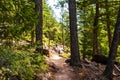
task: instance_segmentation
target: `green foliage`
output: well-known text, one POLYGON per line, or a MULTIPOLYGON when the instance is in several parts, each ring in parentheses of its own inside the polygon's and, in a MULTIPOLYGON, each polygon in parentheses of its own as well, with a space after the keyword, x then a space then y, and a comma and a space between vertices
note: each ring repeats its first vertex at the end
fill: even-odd
MULTIPOLYGON (((6 0, 1 0, 0 3, 0 32, 1 36, 0 34, 0 40, 12 40, 16 41, 25 40, 30 41, 35 40, 35 26, 37 25, 38 21, 37 16, 38 18, 38 13, 35 12, 35 4, 34 0, 17 0, 19 1, 14 0, 10 0, 6 2, 6 0)), ((47 41, 52 40, 53 42, 58 40, 57 34, 59 33, 59 25, 55 18, 54 16, 53 18, 53 15, 51 7, 49 7, 46 1, 47 0, 44 0, 43 3, 43 36, 48 39, 45 43, 50 43, 47 41)), ((33 42, 34 44, 34 41, 33 42)))
MULTIPOLYGON (((115 2, 120 0, 108 0, 108 6, 109 10, 107 12, 106 8, 106 4, 104 0, 98 0, 94 1, 86 0, 77 0, 77 14, 79 42, 80 47, 81 55, 85 54, 87 58, 91 58, 93 51, 93 26, 95 14, 95 2, 99 3, 100 7, 99 9, 100 15, 99 13, 98 30, 98 42, 99 49, 101 54, 106 55, 108 55, 109 51, 108 42, 107 23, 106 25, 107 20, 106 15, 108 13, 109 18, 109 23, 112 35, 113 33, 117 15, 116 13, 117 13, 120 2, 115 2)), ((35 25, 36 27, 38 21, 37 19, 38 13, 35 12, 35 5, 34 0, 11 0, 5 1, 7 0, 1 0, 0 3, 0 42, 7 41, 9 42, 5 44, 11 47, 9 41, 13 41, 17 42, 21 41, 26 40, 30 42, 32 40, 31 38, 35 39, 35 25)), ((39 71, 44 71, 46 65, 44 65, 44 58, 37 53, 36 53, 25 51, 29 47, 25 48, 23 48, 16 43, 14 44, 22 50, 13 51, 12 49, 8 49, 0 48, 0 65, 2 72, 4 68, 6 70, 15 75, 18 74, 23 78, 26 78, 26 75, 30 80, 33 76, 32 73, 39 71), (26 72, 28 74, 23 74, 26 72)), ((50 46, 55 46, 55 44, 60 44, 63 40, 63 36, 64 38, 64 42, 65 46, 69 47, 70 45, 70 38, 69 21, 68 8, 67 10, 68 5, 66 4, 68 4, 66 0, 58 0, 58 5, 55 6, 60 9, 61 9, 61 17, 60 22, 57 22, 56 18, 53 16, 54 12, 50 6, 48 6, 47 0, 44 0, 43 3, 43 43, 45 43, 50 46)), ((119 54, 117 56, 117 60, 120 61, 119 54)), ((64 54, 61 56, 68 57, 68 55, 64 54)), ((118 53, 120 52, 120 48, 118 48, 118 53)))
POLYGON ((61 57, 69 59, 67 58, 70 58, 70 54, 66 53, 63 53, 59 55, 61 56, 61 57))
MULTIPOLYGON (((110 19, 109 18, 109 23, 108 23, 110 26, 111 35, 113 35, 114 28, 116 20, 117 12, 119 7, 118 7, 120 3, 120 2, 117 1, 119 0, 108 0, 107 6, 108 8, 108 10, 106 10, 106 2, 103 0, 90 1, 88 0, 77 0, 77 10, 78 20, 78 24, 79 28, 78 26, 79 40, 80 50, 83 56, 84 53, 87 57, 88 57, 92 56, 93 52, 93 35, 94 35, 93 33, 95 13, 96 13, 95 10, 95 6, 97 2, 99 5, 99 18, 97 28, 98 26, 98 48, 100 52, 100 54, 107 55, 109 54, 109 49, 108 34, 107 23, 107 19, 106 15, 108 15, 110 19), (116 5, 113 5, 114 4, 116 5)), ((119 53, 120 49, 118 49, 118 51, 119 53)))
POLYGON ((46 67, 44 60, 44 57, 39 54, 40 53, 35 53, 31 52, 18 50, 14 51, 10 48, 6 49, 1 47, 0 50, 0 64, 1 62, 0 67, 0 71, 2 71, 2 74, 3 76, 1 76, 7 78, 7 80, 13 76, 18 76, 23 80, 33 80, 36 74, 42 72, 43 72, 47 69, 47 65, 46 67), (7 72, 7 74, 9 73, 12 75, 10 76, 4 76, 6 73, 4 72, 7 72))
MULTIPOLYGON (((116 60, 119 62, 120 62, 120 51, 117 52, 116 60)), ((120 50, 120 46, 118 46, 118 50, 120 50)))
POLYGON ((0 16, 1 16, 0 19, 0 32, 2 35, 1 34, 1 39, 17 39, 24 38, 22 37, 29 34, 26 32, 30 32, 30 30, 34 29, 34 25, 35 26, 37 22, 36 17, 37 19, 37 13, 35 13, 34 8, 35 6, 33 1, 31 0, 21 0, 23 1, 19 0, 20 1, 12 0, 7 1, 4 0, 0 1, 0 6, 1 4, 0 11, 1 9, 0 16))
POLYGON ((44 10, 43 13, 43 39, 44 43, 48 44, 46 45, 51 45, 56 43, 54 42, 59 42, 58 39, 59 41, 58 36, 58 35, 60 32, 59 25, 57 21, 53 15, 53 12, 50 6, 48 6, 48 3, 44 2, 43 9, 44 10))

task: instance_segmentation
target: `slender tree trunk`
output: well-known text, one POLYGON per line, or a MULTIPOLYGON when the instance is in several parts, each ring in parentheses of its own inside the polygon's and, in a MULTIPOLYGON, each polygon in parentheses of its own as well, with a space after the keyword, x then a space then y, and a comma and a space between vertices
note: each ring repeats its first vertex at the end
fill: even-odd
MULTIPOLYGON (((85 60, 86 56, 86 43, 83 43, 83 60, 85 60)), ((85 35, 84 37, 84 42, 85 40, 85 35)))
POLYGON ((41 54, 42 52, 43 47, 42 38, 42 20, 43 22, 42 15, 42 0, 35 0, 35 8, 36 12, 40 13, 39 14, 38 19, 38 25, 36 27, 36 40, 37 46, 36 51, 40 52, 41 54))
POLYGON ((31 45, 35 44, 34 43, 34 36, 35 38, 34 34, 34 30, 32 30, 31 33, 31 45))
POLYGON ((112 42, 110 49, 108 61, 107 65, 103 74, 104 76, 110 80, 113 80, 113 76, 112 72, 113 74, 114 63, 117 52, 117 50, 119 39, 119 37, 120 33, 119 35, 120 31, 120 8, 118 12, 117 22, 116 22, 114 34, 112 42))
MULTIPOLYGON (((50 50, 50 31, 48 31, 48 35, 49 39, 48 44, 50 50)), ((48 28, 50 28, 49 26, 48 28)))
POLYGON ((70 27, 70 45, 71 53, 71 57, 70 64, 73 66, 81 66, 80 56, 79 51, 78 39, 77 28, 77 24, 76 11, 76 1, 74 0, 68 0, 69 8, 69 13, 70 27))
POLYGON ((109 48, 110 50, 112 40, 111 33, 110 24, 109 20, 110 22, 109 13, 108 0, 106 0, 106 16, 107 28, 108 36, 109 48))
POLYGON ((62 42, 63 48, 64 50, 64 46, 65 42, 64 43, 65 39, 64 41, 64 34, 65 36, 64 31, 63 22, 62 24, 62 42))
MULTIPOLYGON (((84 32, 83 35, 83 41, 84 39, 83 43, 82 47, 83 45, 83 60, 85 60, 86 56, 86 37, 87 37, 85 33, 84 32)), ((83 14, 84 18, 83 16, 84 20, 84 23, 83 24, 85 28, 86 24, 86 13, 85 6, 83 6, 84 16, 83 14)), ((83 31, 85 32, 85 30, 83 31)), ((85 0, 84 1, 85 3, 85 0)))
POLYGON ((63 9, 64 5, 65 4, 61 4, 62 10, 62 27, 61 25, 62 31, 62 42, 63 48, 64 50, 65 40, 64 35, 65 37, 64 30, 63 20, 64 16, 64 7, 63 9))
POLYGON ((99 12, 99 5, 100 4, 96 3, 96 12, 94 20, 94 22, 93 27, 94 25, 93 34, 93 56, 95 54, 99 54, 98 45, 98 24, 99 12))

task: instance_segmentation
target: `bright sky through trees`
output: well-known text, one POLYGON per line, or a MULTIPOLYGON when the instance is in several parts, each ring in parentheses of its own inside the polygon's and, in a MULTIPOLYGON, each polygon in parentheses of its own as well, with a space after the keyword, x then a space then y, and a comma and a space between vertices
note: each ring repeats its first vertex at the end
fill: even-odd
POLYGON ((56 5, 58 0, 48 0, 48 3, 52 8, 55 15, 54 15, 56 18, 58 22, 60 18, 61 18, 60 13, 61 10, 57 8, 55 8, 55 4, 56 5))

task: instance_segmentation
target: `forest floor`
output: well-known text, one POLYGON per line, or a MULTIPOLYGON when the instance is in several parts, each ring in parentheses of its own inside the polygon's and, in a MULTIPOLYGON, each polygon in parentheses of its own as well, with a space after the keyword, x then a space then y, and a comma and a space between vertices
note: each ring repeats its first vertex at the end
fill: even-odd
MULTIPOLYGON (((60 57, 59 54, 58 54, 54 52, 50 55, 51 56, 46 58, 46 62, 49 67, 49 69, 46 73, 37 75, 39 76, 38 80, 107 80, 100 74, 102 74, 105 68, 105 65, 100 64, 95 62, 90 62, 92 61, 85 59, 87 60, 82 60, 82 68, 78 67, 71 67, 68 63, 64 62, 66 61, 66 58, 60 57)), ((116 69, 114 69, 114 80, 120 80, 120 76, 116 76, 119 75, 120 73, 117 69, 116 69)))

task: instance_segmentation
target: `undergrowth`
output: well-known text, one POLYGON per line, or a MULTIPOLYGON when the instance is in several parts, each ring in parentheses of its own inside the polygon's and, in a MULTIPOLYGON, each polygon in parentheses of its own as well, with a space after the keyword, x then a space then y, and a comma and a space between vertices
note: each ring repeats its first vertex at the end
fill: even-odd
POLYGON ((34 79, 36 74, 38 73, 42 73, 41 72, 43 73, 47 68, 47 65, 45 64, 44 57, 39 54, 41 53, 36 53, 29 51, 25 50, 27 51, 19 50, 14 50, 11 48, 0 47, 0 80, 16 80, 14 79, 23 80, 32 80, 34 79))

